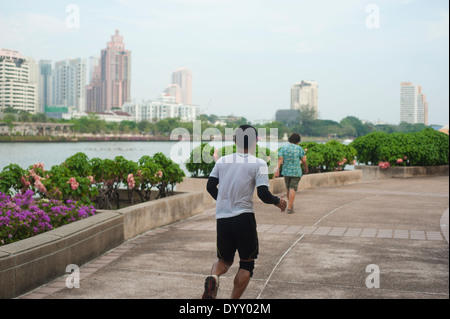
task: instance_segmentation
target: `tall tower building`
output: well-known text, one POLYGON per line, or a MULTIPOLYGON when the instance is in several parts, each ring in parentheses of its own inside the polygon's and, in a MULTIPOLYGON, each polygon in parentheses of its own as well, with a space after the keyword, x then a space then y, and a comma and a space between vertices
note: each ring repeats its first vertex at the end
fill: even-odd
POLYGON ((123 41, 123 36, 119 36, 119 30, 115 30, 115 35, 111 36, 111 41, 107 43, 107 48, 102 50, 100 63, 101 71, 101 101, 100 110, 110 110, 113 108, 121 108, 125 102, 130 101, 131 66, 131 52, 125 49, 125 45, 123 41))
POLYGON ((52 104, 52 61, 46 60, 40 60, 39 63, 39 103, 38 112, 45 113, 45 106, 51 106, 52 104))
POLYGON ((318 111, 318 89, 319 87, 317 82, 313 81, 301 81, 303 82, 298 82, 294 84, 291 88, 291 109, 298 110, 304 107, 308 107, 313 109, 317 115, 318 111))
POLYGON ((38 108, 38 68, 36 63, 33 59, 24 57, 17 51, 6 49, 0 49, 0 110, 7 108, 12 108, 21 111, 36 113, 38 108))
MULTIPOLYGON (((178 85, 180 89, 179 100, 177 98, 176 101, 178 103, 188 105, 192 104, 192 74, 190 70, 186 68, 179 68, 173 72, 172 77, 172 84, 178 85)), ((167 92, 171 95, 172 93, 167 92)))
POLYGON ((57 106, 66 106, 79 112, 84 112, 86 109, 86 60, 78 58, 79 59, 65 60, 56 62, 52 74, 52 86, 53 90, 52 99, 53 104, 57 106))
POLYGON ((414 124, 420 123, 428 125, 428 103, 426 100, 426 95, 422 91, 422 87, 419 85, 415 85, 411 82, 402 82, 401 85, 400 118, 400 122, 404 122, 414 124))

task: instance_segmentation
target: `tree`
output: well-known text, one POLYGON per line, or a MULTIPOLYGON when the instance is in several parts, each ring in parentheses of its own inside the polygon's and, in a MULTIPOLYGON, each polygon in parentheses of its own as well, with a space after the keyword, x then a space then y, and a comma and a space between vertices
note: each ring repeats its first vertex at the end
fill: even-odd
POLYGON ((353 130, 348 127, 352 127, 354 128, 354 132, 353 135, 347 134, 345 135, 350 136, 355 136, 353 137, 362 136, 368 134, 369 132, 368 128, 357 118, 353 116, 348 116, 346 117, 340 121, 340 125, 344 128, 346 128, 345 131, 351 133, 349 132, 353 132, 353 130))
POLYGON ((317 119, 317 112, 314 108, 307 105, 303 105, 300 109, 300 116, 301 130, 301 134, 308 136, 311 136, 312 134, 314 121, 317 119))

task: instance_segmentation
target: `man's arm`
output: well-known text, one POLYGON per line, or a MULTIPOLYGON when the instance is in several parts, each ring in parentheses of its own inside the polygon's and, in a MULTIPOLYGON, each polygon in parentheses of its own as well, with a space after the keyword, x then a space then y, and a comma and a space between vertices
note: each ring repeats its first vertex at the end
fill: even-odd
POLYGON ((262 185, 264 186, 258 186, 257 188, 257 192, 258 196, 264 203, 269 204, 273 204, 279 208, 283 211, 286 209, 286 205, 287 205, 286 201, 276 196, 272 195, 268 188, 269 187, 262 185))
POLYGON ((219 179, 214 177, 209 177, 207 184, 207 188, 206 186, 208 193, 215 199, 213 200, 217 200, 218 193, 218 189, 217 187, 219 183, 219 179))

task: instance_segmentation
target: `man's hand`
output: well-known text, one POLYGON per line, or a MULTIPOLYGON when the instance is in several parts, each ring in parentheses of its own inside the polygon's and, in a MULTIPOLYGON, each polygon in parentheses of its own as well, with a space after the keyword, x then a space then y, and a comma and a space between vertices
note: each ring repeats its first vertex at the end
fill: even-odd
POLYGON ((281 208, 279 209, 283 212, 285 211, 287 206, 287 203, 283 198, 282 196, 280 199, 280 202, 276 205, 275 206, 279 208, 281 208))

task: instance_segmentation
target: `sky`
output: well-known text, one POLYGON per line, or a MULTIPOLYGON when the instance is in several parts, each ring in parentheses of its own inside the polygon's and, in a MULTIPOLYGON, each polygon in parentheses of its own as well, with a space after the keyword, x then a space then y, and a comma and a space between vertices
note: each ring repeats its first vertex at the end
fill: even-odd
POLYGON ((406 81, 421 85, 429 103, 429 124, 446 125, 449 121, 449 2, 445 0, 224 0, 97 0, 93 1, 59 0, 0 0, 0 47, 19 51, 23 56, 58 61, 70 58, 87 58, 100 54, 117 28, 124 37, 125 47, 132 52, 132 71, 131 96, 136 102, 157 98, 170 82, 172 72, 180 67, 189 68, 193 74, 192 103, 199 105, 203 113, 209 114, 242 116, 251 121, 274 119, 277 109, 290 109, 290 89, 293 84, 306 79, 319 82, 319 118, 336 121, 351 116, 372 122, 382 121, 397 125, 400 120, 400 83, 406 81))

